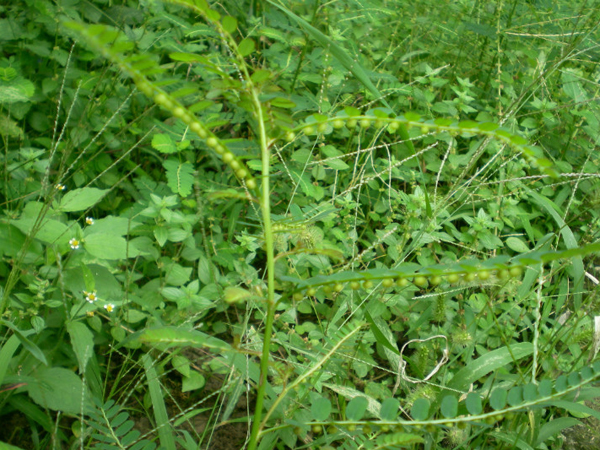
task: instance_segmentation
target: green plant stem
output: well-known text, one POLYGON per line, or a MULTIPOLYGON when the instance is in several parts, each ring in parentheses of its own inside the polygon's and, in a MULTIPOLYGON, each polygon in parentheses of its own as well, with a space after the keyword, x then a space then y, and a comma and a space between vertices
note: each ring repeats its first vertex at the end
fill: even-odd
POLYGON ((267 310, 260 367, 260 374, 252 429, 248 447, 249 450, 254 450, 257 446, 261 423, 262 411, 266 389, 269 362, 271 337, 275 310, 275 280, 274 276, 275 270, 274 245, 271 222, 270 203, 270 152, 268 146, 261 105, 256 91, 252 89, 253 100, 255 104, 258 123, 262 163, 261 199, 260 203, 263 220, 263 230, 265 238, 265 246, 267 261, 267 282, 268 288, 266 305, 267 310))

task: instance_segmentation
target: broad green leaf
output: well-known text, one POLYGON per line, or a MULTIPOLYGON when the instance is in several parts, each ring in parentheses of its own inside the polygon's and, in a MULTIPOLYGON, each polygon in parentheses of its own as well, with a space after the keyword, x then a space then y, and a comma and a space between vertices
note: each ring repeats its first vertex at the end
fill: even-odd
POLYGON ((358 390, 351 387, 338 385, 327 383, 322 383, 323 386, 343 396, 348 399, 352 399, 360 397, 364 398, 367 402, 367 411, 375 417, 380 418, 381 404, 376 400, 371 397, 367 397, 364 392, 358 390))
POLYGON ((469 385, 486 375, 510 363, 512 363, 530 355, 533 351, 533 347, 531 343, 526 342, 512 345, 509 347, 504 347, 490 352, 471 362, 465 367, 456 373, 449 384, 452 389, 463 390, 467 390, 469 385))
POLYGON ((70 322, 66 325, 71 339, 71 344, 78 361, 80 374, 85 371, 88 361, 92 357, 94 350, 94 336, 87 326, 83 322, 70 322))
POLYGON ((62 368, 55 367, 51 368, 40 367, 33 375, 35 381, 28 384, 29 395, 36 403, 43 407, 79 416, 83 410, 85 414, 89 409, 89 403, 90 395, 80 378, 72 371, 62 368))
POLYGON ((101 259, 110 260, 127 259, 125 258, 136 256, 136 249, 132 247, 128 249, 128 243, 123 237, 106 234, 94 234, 84 239, 84 248, 92 255, 101 259))
POLYGON ((17 335, 13 335, 7 340, 4 343, 0 349, 0 385, 2 384, 10 363, 12 359, 14 354, 18 348, 21 343, 17 335))
POLYGON ((187 330, 176 327, 163 327, 161 328, 155 328, 147 329, 139 333, 134 334, 128 340, 138 341, 145 344, 154 345, 160 345, 166 348, 184 346, 213 348, 220 350, 230 350, 231 348, 228 344, 221 340, 196 330, 187 330))
POLYGON ((253 297, 254 296, 251 292, 246 289, 240 287, 234 286, 227 286, 224 291, 224 301, 230 304, 235 303, 241 303, 253 297))
POLYGON ((600 412, 597 411, 589 407, 584 404, 566 400, 556 400, 549 403, 551 405, 556 407, 561 408, 573 413, 585 414, 590 415, 600 420, 600 412))
POLYGON ((541 428, 537 437, 536 446, 537 448, 539 446, 551 437, 555 436, 563 430, 581 424, 581 422, 573 418, 569 417, 558 417, 551 420, 543 424, 541 428))
POLYGON ((0 104, 10 104, 18 102, 28 102, 30 98, 34 95, 35 87, 32 82, 20 76, 19 76, 8 81, 4 81, 0 80, 0 104))
POLYGON ((365 310, 365 318, 369 324, 370 328, 374 335, 377 342, 389 350, 398 355, 400 355, 400 353, 396 347, 387 339, 383 333, 376 324, 369 312, 365 310))
MULTIPOLYGON (((525 188, 531 199, 549 213, 555 221, 565 244, 568 249, 578 249, 577 240, 572 231, 563 219, 562 214, 559 209, 551 200, 528 188, 525 188)), ((573 291, 574 298, 573 300, 576 308, 581 307, 583 284, 585 272, 582 257, 575 254, 571 259, 571 265, 573 266, 574 282, 573 291)))
POLYGON ((57 209, 61 211, 70 212, 83 211, 92 207, 102 199, 108 192, 108 190, 101 190, 101 189, 85 187, 85 188, 76 189, 66 193, 61 200, 57 209))
POLYGON ((507 245, 510 249, 519 253, 523 253, 529 251, 529 249, 525 242, 523 240, 516 237, 509 237, 506 241, 506 247, 507 245))
POLYGON ((0 324, 1 323, 8 328, 10 328, 21 342, 24 348, 28 351, 38 360, 47 366, 48 363, 44 354, 42 350, 34 343, 28 339, 27 335, 31 334, 35 331, 31 330, 23 331, 18 328, 12 323, 4 320, 0 320, 0 324))
POLYGON ((192 370, 188 376, 184 376, 182 380, 182 392, 186 392, 194 390, 201 389, 207 383, 203 375, 193 370, 192 370))

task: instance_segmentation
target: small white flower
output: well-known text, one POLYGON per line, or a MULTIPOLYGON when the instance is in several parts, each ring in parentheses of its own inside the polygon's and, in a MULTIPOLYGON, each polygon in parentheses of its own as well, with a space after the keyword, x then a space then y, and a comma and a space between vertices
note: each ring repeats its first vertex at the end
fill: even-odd
POLYGON ((104 307, 109 313, 113 312, 115 308, 115 305, 113 304, 105 304, 104 307))
POLYGON ((66 189, 66 186, 59 183, 55 187, 56 189, 62 191, 66 189))
POLYGON ((94 225, 94 219, 91 217, 86 217, 85 221, 87 225, 94 225))
POLYGON ((86 301, 88 301, 89 303, 93 303, 98 299, 96 291, 90 292, 84 291, 84 293, 86 296, 86 301))
POLYGON ((79 248, 81 243, 78 239, 74 238, 73 238, 69 241, 69 245, 71 246, 71 249, 75 250, 79 248))

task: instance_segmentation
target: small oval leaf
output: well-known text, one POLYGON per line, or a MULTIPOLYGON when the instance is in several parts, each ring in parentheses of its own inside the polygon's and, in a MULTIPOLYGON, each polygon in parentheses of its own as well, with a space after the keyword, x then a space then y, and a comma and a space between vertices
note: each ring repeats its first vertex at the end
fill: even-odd
POLYGON ((446 418, 451 419, 456 417, 458 412, 458 401, 453 395, 449 395, 444 397, 441 403, 441 411, 442 415, 446 418))
POLYGON ((238 47, 239 54, 243 57, 244 57, 250 54, 254 51, 255 47, 255 45, 254 41, 250 38, 244 38, 240 43, 238 47))
POLYGON ((346 416, 347 420, 353 421, 357 421, 361 420, 365 412, 368 405, 368 400, 364 397, 356 397, 350 401, 346 407, 346 416))
POLYGON ((423 421, 427 419, 429 414, 429 409, 430 405, 429 401, 423 398, 418 398, 414 403, 411 409, 411 414, 414 420, 423 421))
POLYGON ((323 421, 327 420, 331 411, 331 403, 329 399, 322 397, 320 397, 313 402, 311 406, 311 411, 314 421, 323 421))
POLYGON ((499 388, 493 391, 490 397, 490 405, 495 411, 500 410, 504 408, 506 404, 508 393, 505 389, 499 388))
POLYGON ((467 395, 466 402, 466 407, 468 412, 472 415, 478 415, 483 411, 481 397, 476 392, 472 392, 467 395))
POLYGON ((520 386, 514 386, 516 387, 511 388, 508 394, 508 398, 507 398, 509 406, 514 406, 518 405, 523 402, 523 388, 520 386))
POLYGON ((394 398, 387 398, 382 402, 380 412, 381 419, 385 421, 393 421, 397 418, 399 410, 399 401, 394 398))

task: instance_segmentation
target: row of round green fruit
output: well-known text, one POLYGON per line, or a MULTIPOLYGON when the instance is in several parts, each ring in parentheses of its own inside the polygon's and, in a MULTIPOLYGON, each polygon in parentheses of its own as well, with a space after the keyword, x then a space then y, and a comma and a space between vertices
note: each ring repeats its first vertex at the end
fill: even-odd
MULTIPOLYGON (((517 278, 521 276, 523 271, 522 266, 513 266, 509 268, 497 270, 493 273, 492 271, 485 269, 474 272, 462 273, 452 273, 441 275, 415 275, 412 280, 407 277, 403 277, 393 278, 389 277, 378 280, 365 280, 361 282, 357 280, 349 281, 349 286, 353 291, 362 288, 368 291, 374 287, 374 281, 381 281, 383 288, 390 288, 395 286, 402 287, 406 287, 411 283, 420 288, 424 288, 429 285, 436 286, 442 283, 444 280, 450 283, 464 282, 468 283, 472 283, 477 280, 482 281, 487 281, 494 275, 497 279, 504 280, 510 278, 517 278)), ((324 292, 328 295, 334 292, 340 292, 344 290, 346 284, 339 282, 336 282, 322 285, 324 292)), ((311 287, 306 290, 306 296, 314 296, 317 292, 316 287, 311 287)), ((294 299, 299 300, 303 299, 303 294, 299 292, 294 294, 294 299)))
MULTIPOLYGON (((361 429, 364 434, 369 434, 374 431, 379 431, 384 433, 393 432, 403 432, 411 429, 416 430, 424 428, 429 432, 434 432, 439 425, 449 428, 456 427, 463 430, 469 423, 474 422, 467 417, 463 417, 464 420, 458 420, 426 425, 406 423, 402 424, 388 424, 384 423, 380 424, 373 422, 361 423, 361 429)), ((321 434, 325 429, 329 435, 336 433, 338 426, 343 425, 343 428, 351 432, 355 431, 358 427, 354 424, 344 424, 340 423, 336 424, 331 423, 324 426, 318 423, 311 426, 311 431, 315 434, 321 434)), ((491 415, 485 418, 484 422, 488 425, 493 425, 504 419, 511 419, 515 417, 515 413, 510 412, 503 415, 491 415)), ((297 434, 301 434, 302 430, 299 426, 293 431, 297 434)))
POLYGON ((217 137, 200 122, 175 99, 171 98, 164 92, 159 90, 141 76, 136 76, 134 79, 139 90, 149 97, 153 98, 154 102, 168 110, 176 117, 180 119, 195 133, 202 139, 205 139, 207 146, 213 150, 220 156, 222 160, 232 168, 238 178, 245 181, 246 186, 250 189, 256 189, 257 185, 256 181, 251 175, 249 171, 241 161, 235 157, 235 155, 224 146, 217 137))

